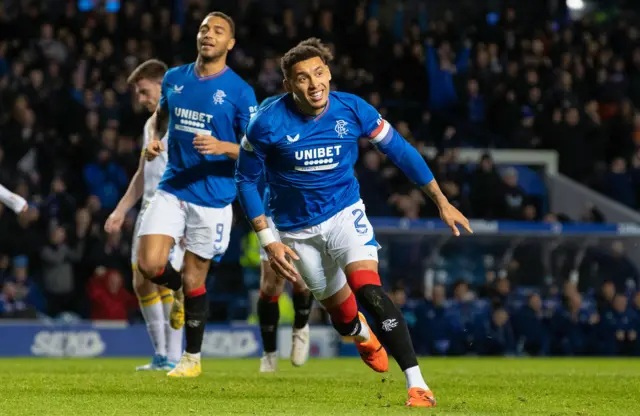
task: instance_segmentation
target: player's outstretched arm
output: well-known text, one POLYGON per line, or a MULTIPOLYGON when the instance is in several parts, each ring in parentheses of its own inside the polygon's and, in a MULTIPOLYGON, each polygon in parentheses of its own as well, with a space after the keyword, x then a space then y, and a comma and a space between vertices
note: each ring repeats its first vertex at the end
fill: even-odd
POLYGON ((143 149, 139 161, 138 167, 132 178, 126 191, 114 210, 107 219, 104 226, 105 231, 108 233, 119 231, 124 221, 124 219, 127 213, 140 199, 144 192, 144 177, 145 149, 143 149))
POLYGON ((156 111, 152 117, 155 117, 154 136, 153 134, 152 138, 159 141, 167 133, 169 120, 169 114, 167 109, 163 105, 162 99, 158 105, 156 111))
POLYGON ((434 178, 431 182, 421 187, 421 188, 437 206, 439 210, 441 218, 446 225, 450 227, 455 236, 459 236, 460 232, 457 226, 460 225, 469 233, 473 233, 468 219, 455 207, 450 203, 441 191, 437 182, 434 178))
POLYGON ((258 189, 258 184, 263 177, 264 156, 260 150, 255 148, 245 136, 241 142, 239 156, 236 165, 235 181, 238 192, 238 199, 259 239, 261 245, 269 256, 270 263, 274 271, 281 277, 296 283, 299 276, 290 259, 298 260, 298 256, 287 246, 277 240, 268 225, 264 211, 263 201, 258 189))
POLYGON ((11 209, 17 214, 24 211, 29 207, 26 200, 20 196, 10 191, 6 188, 0 184, 0 202, 7 206, 11 209))
POLYGON ((440 189, 431 171, 426 162, 416 149, 412 146, 385 120, 381 119, 378 126, 370 135, 371 142, 376 145, 379 150, 385 154, 415 183, 423 190, 438 207, 441 218, 451 229, 455 236, 459 236, 460 232, 457 225, 462 226, 467 232, 472 233, 468 220, 458 209, 451 205, 440 189))

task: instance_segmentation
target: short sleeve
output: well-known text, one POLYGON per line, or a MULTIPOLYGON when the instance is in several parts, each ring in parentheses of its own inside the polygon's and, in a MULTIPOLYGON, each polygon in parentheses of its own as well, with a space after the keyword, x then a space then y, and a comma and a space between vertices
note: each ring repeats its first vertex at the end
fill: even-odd
POLYGON ((258 108, 257 100, 254 91, 251 87, 247 86, 240 95, 237 105, 235 123, 236 133, 240 136, 244 135, 248 127, 249 122, 256 113, 258 108))
POLYGON ((161 91, 159 103, 160 108, 168 112, 169 111, 167 94, 168 88, 167 84, 168 80, 168 74, 170 73, 166 73, 163 79, 161 86, 161 91))
POLYGON ((361 133, 363 137, 371 138, 374 137, 374 132, 379 129, 382 124, 382 118, 378 111, 370 104, 358 97, 355 97, 355 111, 361 126, 361 133))
POLYGON ((262 114, 258 113, 250 120, 241 141, 241 146, 245 151, 255 153, 261 158, 263 158, 266 151, 268 136, 268 130, 263 125, 262 114))

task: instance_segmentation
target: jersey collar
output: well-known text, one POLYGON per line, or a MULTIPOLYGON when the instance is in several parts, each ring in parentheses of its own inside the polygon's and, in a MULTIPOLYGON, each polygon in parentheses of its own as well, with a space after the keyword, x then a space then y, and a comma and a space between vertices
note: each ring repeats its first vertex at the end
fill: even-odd
POLYGON ((306 114, 299 110, 294 101, 293 94, 288 94, 288 103, 292 111, 297 114, 301 117, 306 121, 313 121, 315 122, 322 118, 328 112, 330 105, 330 96, 328 96, 327 103, 323 110, 319 115, 313 116, 306 114))
POLYGON ((221 75, 225 73, 229 68, 230 67, 226 66, 218 72, 208 76, 204 77, 200 76, 198 73, 196 66, 194 62, 193 71, 193 72, 196 78, 200 81, 204 81, 219 77, 221 75))

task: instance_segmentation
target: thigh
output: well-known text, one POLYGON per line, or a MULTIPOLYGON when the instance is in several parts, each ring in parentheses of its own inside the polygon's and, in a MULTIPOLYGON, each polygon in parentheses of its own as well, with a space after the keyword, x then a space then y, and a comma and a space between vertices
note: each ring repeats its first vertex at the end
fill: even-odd
POLYGON ((323 265, 326 282, 326 288, 322 298, 318 298, 318 300, 322 300, 330 298, 340 291, 347 283, 346 275, 341 267, 327 252, 322 255, 323 259, 323 265))
POLYGON ((196 255, 209 260, 219 261, 222 256, 226 251, 229 245, 231 228, 233 220, 233 211, 231 205, 221 208, 215 208, 203 207, 189 204, 186 220, 186 227, 184 235, 186 251, 196 254, 196 255))
POLYGON ((285 232, 280 234, 281 241, 295 251, 299 258, 299 260, 294 261, 295 266, 306 285, 316 299, 322 300, 332 295, 330 292, 332 287, 327 277, 327 271, 325 267, 333 265, 323 256, 324 244, 320 235, 310 237, 301 239, 295 236, 296 233, 287 233, 285 232))
POLYGON ((373 228, 366 215, 364 204, 361 201, 345 209, 331 219, 325 226, 325 230, 327 243, 327 252, 338 264, 342 270, 349 264, 358 261, 378 261, 378 251, 380 246, 376 240, 373 228))
POLYGON ((143 218, 143 215, 146 208, 142 208, 137 217, 136 222, 134 228, 132 241, 131 246, 131 264, 133 269, 135 270, 137 266, 137 256, 139 244, 139 240, 140 230, 143 218))
POLYGON ((176 241, 184 235, 186 223, 186 204, 173 195, 161 190, 158 190, 144 212, 137 237, 149 235, 161 235, 170 236, 176 241))
POLYGON ((178 271, 182 270, 184 260, 185 250, 184 246, 185 244, 184 238, 179 239, 181 240, 176 241, 169 254, 169 261, 174 269, 178 271))

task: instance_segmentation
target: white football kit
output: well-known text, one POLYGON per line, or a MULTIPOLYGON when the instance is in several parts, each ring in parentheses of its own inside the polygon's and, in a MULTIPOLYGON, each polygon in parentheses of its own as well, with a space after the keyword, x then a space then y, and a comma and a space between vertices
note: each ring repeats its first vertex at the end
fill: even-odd
POLYGON ((349 264, 357 261, 370 260, 378 261, 378 251, 380 247, 375 238, 373 228, 366 215, 364 203, 361 200, 344 209, 320 224, 299 230, 293 231, 279 231, 278 234, 281 241, 292 249, 301 258, 294 262, 296 268, 315 298, 321 301, 332 296, 340 290, 347 282, 346 276, 343 270, 349 264))
MULTIPOLYGON (((137 218, 134 230, 134 237, 132 245, 131 258, 131 264, 135 267, 137 264, 137 256, 139 237, 142 235, 140 231, 144 216, 149 206, 155 195, 159 183, 166 167, 168 159, 167 150, 167 134, 162 139, 165 150, 161 153, 152 161, 144 160, 144 189, 142 206, 137 218)), ((182 237, 177 237, 175 244, 170 253, 169 260, 175 270, 181 270, 184 256, 184 249, 182 246, 182 237)), ((152 139, 149 132, 152 130, 150 124, 151 118, 145 124, 143 136, 143 149, 146 149, 147 145, 152 139)))

